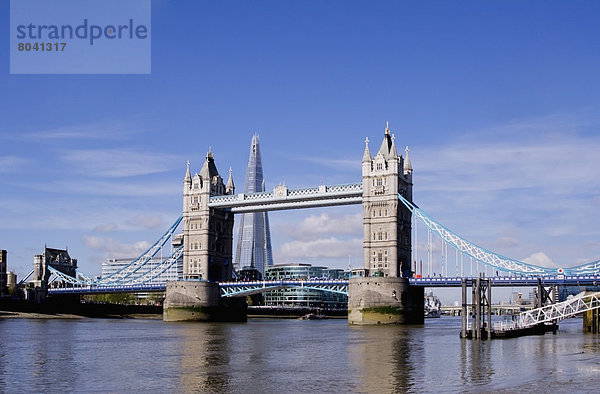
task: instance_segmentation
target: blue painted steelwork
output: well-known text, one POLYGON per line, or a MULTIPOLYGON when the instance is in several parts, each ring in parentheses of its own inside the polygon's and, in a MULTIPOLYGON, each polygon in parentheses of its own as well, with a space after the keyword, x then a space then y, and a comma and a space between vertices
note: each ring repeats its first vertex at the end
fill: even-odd
MULTIPOLYGON (((422 222, 445 242, 461 252, 494 269, 516 275, 523 275, 550 276, 558 273, 558 269, 538 266, 530 264, 497 254, 473 243, 458 235, 447 228, 434 219, 427 213, 398 194, 398 199, 422 222)), ((595 275, 600 274, 600 259, 593 262, 574 267, 560 269, 562 274, 574 276, 583 275, 595 275)))
MULTIPOLYGON (((557 269, 532 265, 494 253, 467 240, 448 229, 415 205, 398 195, 398 199, 420 220, 443 240, 461 252, 482 263, 509 274, 508 276, 491 278, 493 286, 536 286, 538 276, 547 284, 561 283, 575 285, 582 284, 592 285, 599 283, 600 267, 600 260, 574 267, 566 268, 558 276, 557 269)), ((209 206, 230 209, 236 212, 252 212, 326 205, 345 205, 352 199, 352 203, 361 203, 362 184, 350 184, 348 185, 330 186, 293 190, 283 190, 281 195, 276 192, 265 192, 242 195, 211 197, 209 206)), ((112 289, 116 288, 121 289, 133 285, 144 285, 164 272, 175 263, 183 255, 183 247, 179 248, 169 257, 153 268, 148 268, 150 260, 157 254, 172 236, 182 219, 180 216, 171 227, 143 254, 115 273, 100 279, 93 279, 78 272, 76 278, 69 277, 51 268, 54 275, 68 283, 85 288, 92 287, 112 289)), ((347 282, 341 281, 299 281, 266 281, 258 283, 244 282, 221 283, 221 292, 224 297, 235 297, 253 294, 285 287, 294 287, 298 286, 344 294, 347 294, 347 282)), ((461 278, 411 278, 410 283, 417 286, 438 287, 447 287, 460 286, 461 278)))
MULTIPOLYGON (((348 295, 348 280, 280 280, 276 281, 234 282, 219 282, 222 297, 241 297, 284 288, 301 288, 319 290, 348 295)), ((600 284, 600 275, 581 275, 573 276, 569 275, 539 276, 509 276, 489 277, 492 286, 505 287, 530 287, 537 286, 539 277, 544 285, 588 286, 600 284)), ((148 292, 165 291, 167 284, 141 284, 137 285, 90 286, 66 288, 49 289, 49 294, 83 294, 125 292, 148 292)), ((409 284, 420 287, 461 287, 463 277, 432 277, 430 278, 409 278, 409 284)), ((476 279, 476 277, 465 277, 468 283, 476 279)))
POLYGON ((35 270, 33 269, 26 275, 25 275, 21 281, 19 281, 16 287, 16 289, 20 288, 32 274, 33 274, 35 270))
MULTIPOLYGON (((574 286, 596 285, 600 284, 600 275, 558 275, 540 276, 530 275, 528 276, 509 276, 487 277, 491 282, 492 286, 501 287, 519 287, 536 286, 539 278, 544 285, 553 285, 557 284, 561 285, 574 286)), ((430 278, 410 278, 409 280, 411 285, 426 287, 460 287, 462 282, 463 277, 450 277, 446 278, 440 277, 432 277, 430 278)), ((465 277, 468 283, 474 281, 477 277, 465 277)))
POLYGON ((221 296, 226 297, 239 297, 251 295, 284 288, 301 288, 319 290, 347 295, 348 293, 347 286, 349 281, 341 280, 279 280, 275 281, 234 282, 220 282, 221 296))
POLYGON ((104 285, 111 284, 123 284, 135 280, 136 277, 128 281, 124 281, 138 271, 148 263, 162 248, 171 237, 179 225, 183 217, 181 215, 162 236, 156 242, 137 258, 124 267, 118 270, 112 274, 98 280, 92 280, 92 284, 104 285))
POLYGON ((141 284, 139 285, 114 285, 77 287, 63 288, 52 288, 48 290, 48 294, 52 295, 65 294, 95 294, 110 293, 137 292, 141 293, 148 292, 162 292, 166 291, 166 284, 141 284))

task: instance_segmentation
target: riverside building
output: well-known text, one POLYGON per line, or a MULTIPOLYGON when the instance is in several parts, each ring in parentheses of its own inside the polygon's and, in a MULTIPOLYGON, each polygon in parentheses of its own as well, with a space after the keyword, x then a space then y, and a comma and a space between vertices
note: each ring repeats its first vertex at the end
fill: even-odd
MULTIPOLYGON (((157 276, 148 282, 148 284, 157 284, 164 283, 167 281, 173 281, 180 280, 183 276, 183 259, 181 258, 172 266, 163 272, 159 274, 158 266, 162 263, 163 259, 161 258, 153 258, 145 265, 144 272, 156 270, 157 276)), ((132 261, 134 259, 110 259, 102 262, 102 270, 101 277, 106 278, 111 276, 128 266, 132 261)))
MULTIPOLYGON (((346 295, 305 288, 285 288, 264 293, 264 305, 269 306, 303 308, 342 309, 347 309, 348 296, 346 295)), ((265 280, 299 280, 322 279, 348 279, 348 272, 338 269, 330 269, 326 267, 302 263, 296 263, 294 264, 286 264, 276 265, 269 267, 265 270, 265 280)))

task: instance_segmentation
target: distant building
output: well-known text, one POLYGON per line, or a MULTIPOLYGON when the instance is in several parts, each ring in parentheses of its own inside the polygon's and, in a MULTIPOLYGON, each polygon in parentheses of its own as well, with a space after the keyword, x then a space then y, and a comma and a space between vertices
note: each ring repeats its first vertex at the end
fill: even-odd
POLYGON ((15 293, 17 282, 17 275, 14 273, 9 271, 7 274, 7 282, 8 294, 12 296, 13 295, 15 295, 15 293))
POLYGON ((350 277, 355 277, 353 278, 360 277, 368 277, 369 275, 369 269, 361 268, 354 268, 356 269, 351 269, 350 273, 350 277))
POLYGON ((34 287, 47 288, 49 280, 52 274, 48 267, 50 267, 70 277, 76 277, 77 263, 77 259, 71 258, 67 250, 50 248, 45 247, 43 254, 34 256, 34 269, 32 282, 34 287))
MULTIPOLYGON (((317 308, 328 309, 343 309, 347 308, 347 297, 346 295, 318 290, 303 288, 288 288, 271 291, 264 293, 264 304, 268 306, 291 307, 317 308)), ((267 268, 265 272, 265 280, 279 280, 339 279, 348 278, 348 273, 342 270, 332 269, 320 266, 313 266, 309 264, 295 263, 297 264, 289 264, 277 265, 267 268)))
POLYGON ((7 292, 7 251, 5 250, 0 250, 0 297, 6 296, 7 292))
MULTIPOLYGON (((152 284, 157 283, 164 283, 167 281, 172 281, 181 280, 183 276, 183 259, 180 258, 176 263, 165 271, 161 273, 158 267, 162 263, 163 259, 159 258, 153 258, 144 265, 143 271, 137 272, 130 275, 128 279, 132 280, 137 276, 141 275, 143 272, 156 271, 157 276, 146 283, 152 284)), ((102 263, 102 270, 101 277, 106 278, 111 276, 128 266, 134 259, 132 257, 127 259, 111 259, 107 260, 102 263)))
POLYGON ((511 299, 511 305, 522 305, 522 293, 520 292, 512 292, 511 299))
POLYGON ((243 267, 237 271, 237 281, 245 281, 243 282, 252 281, 258 281, 262 280, 263 277, 260 271, 253 267, 243 267))
MULTIPOLYGON (((245 213, 239 216, 238 237, 235 258, 235 269, 240 270, 243 268, 250 267, 255 268, 263 277, 265 269, 273 265, 273 259, 268 216, 268 212, 254 212, 252 213, 245 213)), ((256 133, 252 139, 245 181, 244 194, 260 193, 265 191, 259 140, 258 136, 256 133)))

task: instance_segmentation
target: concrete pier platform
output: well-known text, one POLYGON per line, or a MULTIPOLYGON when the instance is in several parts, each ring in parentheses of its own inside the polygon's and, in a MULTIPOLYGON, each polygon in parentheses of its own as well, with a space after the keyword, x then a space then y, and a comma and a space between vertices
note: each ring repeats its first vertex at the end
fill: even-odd
POLYGON ((348 323, 352 325, 408 324, 424 324, 424 288, 420 287, 410 286, 407 278, 389 277, 359 277, 361 278, 350 278, 348 288, 349 293, 348 300, 348 323))
POLYGON ((163 307, 163 321, 169 322, 178 321, 212 321, 235 322, 243 322, 247 321, 247 305, 244 298, 221 298, 218 283, 199 281, 173 281, 167 282, 166 295, 163 307))

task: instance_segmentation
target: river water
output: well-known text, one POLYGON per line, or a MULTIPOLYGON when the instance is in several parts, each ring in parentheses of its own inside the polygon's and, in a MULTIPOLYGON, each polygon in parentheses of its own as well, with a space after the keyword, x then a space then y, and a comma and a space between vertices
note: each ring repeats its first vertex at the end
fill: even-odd
POLYGON ((600 335, 582 333, 582 319, 572 319, 561 323, 559 333, 492 341, 472 341, 459 339, 460 318, 429 319, 421 326, 355 327, 340 319, 309 321, 278 319, 251 319, 246 323, 165 323, 159 320, 104 320, 100 319, 58 320, 8 319, 0 320, 0 392, 180 392, 288 393, 299 392, 498 392, 597 392, 600 381, 600 335))

